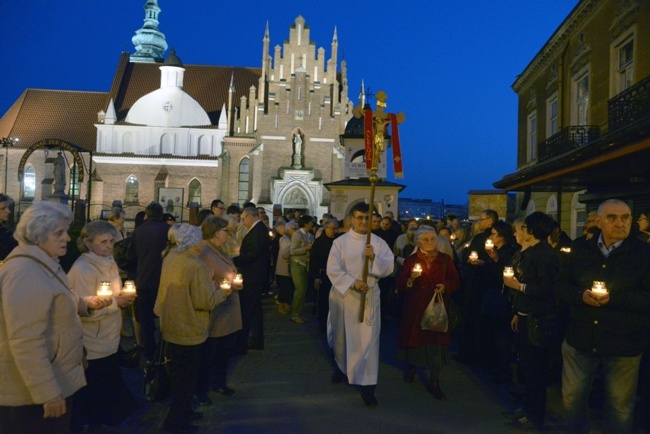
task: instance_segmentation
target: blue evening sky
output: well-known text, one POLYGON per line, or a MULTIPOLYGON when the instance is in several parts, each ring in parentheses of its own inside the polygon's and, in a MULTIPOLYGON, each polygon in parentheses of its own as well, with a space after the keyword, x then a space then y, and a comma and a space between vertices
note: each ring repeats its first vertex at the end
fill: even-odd
MULTIPOLYGON (((301 0, 270 1, 160 0, 160 29, 185 64, 227 65, 261 67, 263 29, 269 21, 272 48, 288 39, 290 25, 299 14, 304 17, 317 47, 324 47, 329 60, 334 26, 338 29, 339 48, 338 59, 346 59, 349 75, 350 97, 356 104, 362 78, 372 93, 383 90, 389 95, 387 112, 404 112, 407 119, 400 127, 405 177, 397 182, 407 185, 401 197, 425 198, 452 203, 467 203, 469 190, 493 188, 491 183, 516 170, 517 97, 510 86, 579 1, 575 0, 475 0, 323 1, 301 0)), ((98 1, 76 0, 43 1, 10 0, 0 2, 0 52, 4 61, 0 73, 0 117, 26 88, 99 91, 108 92, 121 51, 135 52, 130 39, 143 24, 145 0, 118 0, 98 1)))

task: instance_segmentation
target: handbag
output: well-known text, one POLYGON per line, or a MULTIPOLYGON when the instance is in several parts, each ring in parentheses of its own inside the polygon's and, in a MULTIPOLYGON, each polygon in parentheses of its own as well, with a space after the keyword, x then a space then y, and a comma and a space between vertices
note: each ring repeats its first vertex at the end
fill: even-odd
POLYGON ((167 348, 162 338, 160 343, 154 362, 144 367, 144 396, 147 401, 152 402, 163 401, 171 395, 168 362, 171 360, 167 357, 167 348))
POLYGON ((127 255, 127 253, 131 241, 131 237, 127 237, 115 243, 113 249, 113 256, 114 260, 118 267, 122 270, 130 270, 130 266, 131 264, 127 255))
POLYGON ((423 317, 420 324, 422 330, 443 332, 447 332, 449 323, 448 317, 442 296, 440 293, 435 293, 425 310, 423 317))

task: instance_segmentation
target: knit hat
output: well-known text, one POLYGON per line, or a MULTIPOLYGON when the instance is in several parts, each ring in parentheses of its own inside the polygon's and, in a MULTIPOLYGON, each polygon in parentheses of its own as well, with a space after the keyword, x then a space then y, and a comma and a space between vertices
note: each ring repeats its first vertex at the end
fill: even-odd
POLYGON ((181 252, 198 244, 202 241, 202 233, 199 227, 186 224, 181 224, 177 231, 175 239, 177 246, 177 251, 181 252))

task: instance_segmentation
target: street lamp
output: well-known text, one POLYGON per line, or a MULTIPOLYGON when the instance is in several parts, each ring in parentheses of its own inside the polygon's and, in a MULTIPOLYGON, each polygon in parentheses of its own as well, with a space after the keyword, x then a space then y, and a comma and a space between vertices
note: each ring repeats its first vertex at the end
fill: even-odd
POLYGON ((10 146, 14 146, 19 140, 17 136, 12 138, 0 138, 0 142, 5 150, 5 166, 4 189, 5 196, 7 192, 8 174, 8 150, 10 146))

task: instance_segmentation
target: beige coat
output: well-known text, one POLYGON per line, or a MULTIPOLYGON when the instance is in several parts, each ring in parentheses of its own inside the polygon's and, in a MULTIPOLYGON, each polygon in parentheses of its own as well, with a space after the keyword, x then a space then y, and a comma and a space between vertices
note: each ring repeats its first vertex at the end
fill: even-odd
MULTIPOLYGON (((122 321, 121 314, 117 302, 113 299, 112 304, 107 307, 89 312, 88 316, 82 316, 83 336, 84 345, 87 351, 87 359, 93 360, 107 357, 117 352, 120 341, 120 332, 122 321)), ((121 290, 121 280, 117 266, 112 258, 101 257, 91 252, 80 255, 67 275, 71 284, 78 296, 83 298, 95 295, 100 282, 105 281, 110 281, 113 294, 117 295, 121 290)))
POLYGON ((154 313, 159 316, 163 339, 168 342, 175 344, 188 346, 202 344, 207 338, 210 319, 210 313, 219 302, 219 294, 213 283, 210 271, 205 263, 189 249, 173 255, 168 255, 163 262, 160 284, 154 309, 154 313))
POLYGON ((0 268, 0 406, 20 406, 44 403, 59 396, 68 397, 86 384, 82 362, 83 354, 82 327, 77 311, 77 297, 71 289, 67 278, 60 265, 37 246, 19 244, 8 257, 25 254, 36 257, 47 265, 49 270, 28 258, 11 259, 0 268), (54 276, 53 272, 64 282, 65 286, 54 276))
MULTIPOLYGON (((209 331, 209 337, 219 337, 226 336, 242 329, 241 309, 239 295, 237 291, 233 291, 231 295, 226 297, 225 292, 219 289, 219 297, 222 302, 214 308, 212 313, 209 331)), ((232 261, 221 253, 218 249, 208 242, 204 240, 204 245, 200 254, 201 259, 207 264, 211 271, 213 280, 217 285, 223 278, 227 278, 232 281, 236 273, 236 269, 232 261)))

